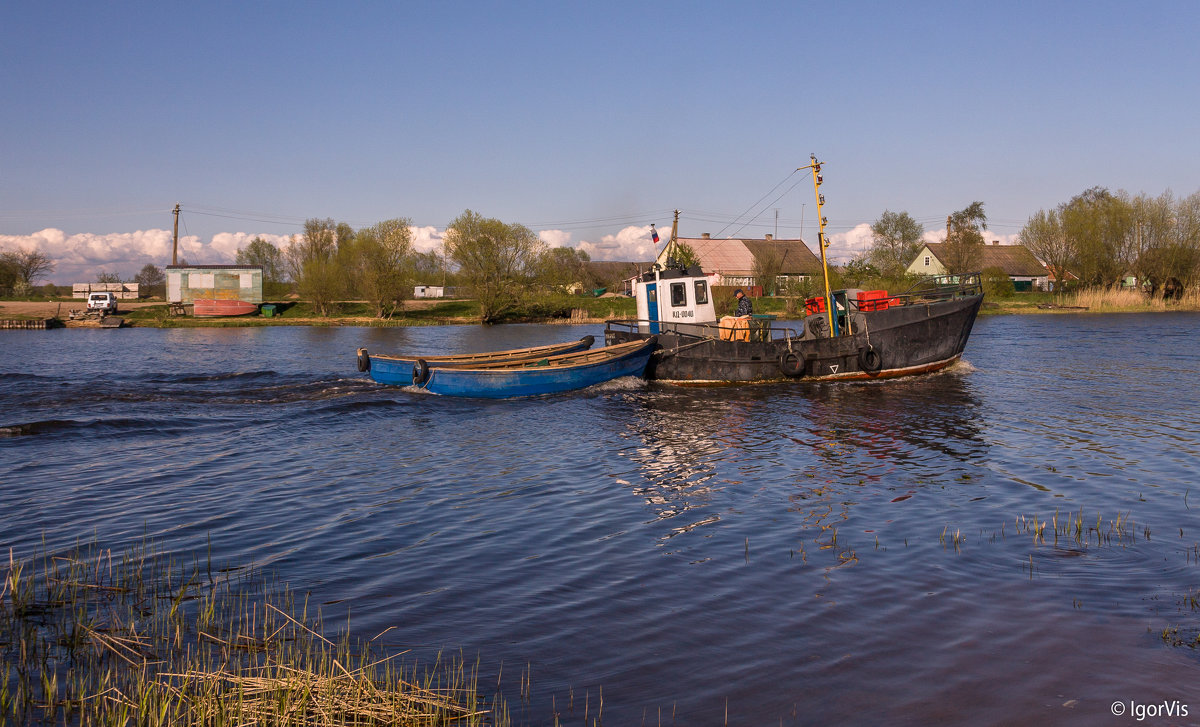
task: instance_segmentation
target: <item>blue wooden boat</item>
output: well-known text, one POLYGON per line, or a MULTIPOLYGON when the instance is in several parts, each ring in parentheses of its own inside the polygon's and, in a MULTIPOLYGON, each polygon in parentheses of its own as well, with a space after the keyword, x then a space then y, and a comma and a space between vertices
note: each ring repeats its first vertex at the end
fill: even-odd
POLYGON ((578 389, 625 376, 642 376, 650 357, 657 346, 656 339, 650 338, 589 351, 553 356, 533 362, 488 363, 459 367, 425 367, 423 359, 414 365, 413 384, 432 393, 450 396, 485 398, 505 398, 548 394, 578 389))
POLYGON ((414 368, 418 361, 423 361, 427 369, 485 364, 535 362, 553 356, 587 350, 594 342, 594 336, 588 335, 578 340, 548 345, 508 350, 438 356, 416 356, 371 354, 364 348, 357 349, 357 364, 359 372, 369 372, 373 380, 382 384, 406 386, 414 383, 414 368))

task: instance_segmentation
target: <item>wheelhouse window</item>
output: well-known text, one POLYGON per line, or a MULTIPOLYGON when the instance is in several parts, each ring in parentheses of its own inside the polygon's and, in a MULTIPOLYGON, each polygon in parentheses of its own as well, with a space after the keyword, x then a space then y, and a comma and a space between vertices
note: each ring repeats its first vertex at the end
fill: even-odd
POLYGON ((684 283, 680 282, 681 283, 672 283, 670 287, 671 299, 671 305, 674 307, 681 307, 687 305, 686 294, 686 288, 684 283))
POLYGON ((695 298, 697 305, 707 304, 708 300, 708 290, 706 281, 700 280, 694 281, 695 294, 695 298))

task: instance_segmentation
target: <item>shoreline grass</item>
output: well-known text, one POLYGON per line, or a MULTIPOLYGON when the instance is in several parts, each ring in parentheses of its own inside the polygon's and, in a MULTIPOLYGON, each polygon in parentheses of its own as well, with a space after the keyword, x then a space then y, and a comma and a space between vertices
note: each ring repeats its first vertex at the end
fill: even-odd
MULTIPOLYGON (((166 304, 144 306, 121 314, 128 324, 139 327, 180 328, 217 328, 285 326, 338 327, 417 327, 447 325, 478 325, 479 305, 474 300, 445 300, 421 307, 402 310, 390 318, 378 318, 363 302, 345 301, 337 304, 334 314, 322 317, 305 301, 275 302, 277 313, 272 317, 253 316, 220 318, 175 317, 170 315, 166 304)), ((1200 312, 1200 291, 1192 291, 1179 300, 1167 300, 1133 290, 1088 289, 1060 295, 1042 292, 1023 292, 1004 297, 986 297, 980 316, 1020 314, 1200 312)), ((574 296, 558 296, 535 302, 509 315, 501 324, 558 324, 562 325, 601 324, 608 320, 634 317, 636 313, 633 298, 590 298, 574 296)), ((759 298, 754 301, 755 312, 775 315, 779 321, 803 320, 802 298, 780 296, 759 298)), ((12 313, 1 317, 15 319, 39 319, 45 316, 12 313)), ((67 327, 87 327, 70 322, 67 327)))
POLYGON ((188 725, 463 725, 508 724, 507 708, 498 696, 487 705, 478 693, 478 667, 458 658, 441 660, 425 670, 397 659, 406 652, 387 654, 371 641, 354 640, 343 630, 334 641, 325 637, 321 615, 290 591, 252 570, 232 568, 214 570, 211 563, 179 564, 145 541, 121 555, 90 545, 20 560, 11 551, 0 588, 0 651, 7 669, 0 685, 0 723, 188 725))

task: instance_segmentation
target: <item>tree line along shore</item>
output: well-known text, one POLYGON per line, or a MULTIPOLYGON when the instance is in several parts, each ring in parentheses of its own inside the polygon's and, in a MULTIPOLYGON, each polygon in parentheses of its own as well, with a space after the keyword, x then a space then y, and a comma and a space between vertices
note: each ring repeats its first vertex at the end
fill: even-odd
MULTIPOLYGON (((440 250, 420 251, 413 246, 411 219, 393 218, 358 230, 330 218, 306 220, 303 232, 282 249, 259 237, 237 251, 236 263, 262 267, 264 299, 275 303, 277 315, 270 318, 183 320, 152 299, 165 299, 165 272, 149 261, 132 279, 151 300, 125 305, 131 324, 156 326, 219 325, 419 325, 470 322, 596 321, 634 316, 633 300, 619 296, 596 298, 593 293, 621 290, 633 264, 594 263, 582 249, 549 246, 531 229, 466 210, 448 224, 440 250), (436 284, 459 294, 449 300, 414 300, 415 285, 436 284)), ((1168 191, 1154 198, 1096 187, 1032 216, 1017 237, 1049 271, 1055 291, 1018 292, 1002 270, 982 270, 987 301, 983 314, 1081 310, 1101 312, 1200 309, 1200 192, 1178 200, 1168 191)), ((918 278, 907 271, 926 240, 925 229, 906 212, 885 211, 873 224, 871 246, 846 264, 829 268, 830 287, 904 291, 918 278)), ((56 317, 83 303, 66 298, 63 286, 35 284, 53 271, 55 263, 38 250, 0 251, 0 318, 56 317), (21 307, 17 302, 59 304, 54 309, 21 307)), ((987 219, 982 201, 947 215, 944 249, 948 274, 978 271, 987 219)), ((824 290, 819 279, 789 280, 779 276, 768 255, 755 263, 754 282, 769 294, 755 301, 756 311, 787 319, 803 317, 803 300, 824 290)), ((732 286, 715 286, 718 312, 733 308, 732 286)), ((115 275, 101 271, 96 282, 123 282, 115 275)), ((685 261, 693 252, 684 245, 675 255, 685 261)))

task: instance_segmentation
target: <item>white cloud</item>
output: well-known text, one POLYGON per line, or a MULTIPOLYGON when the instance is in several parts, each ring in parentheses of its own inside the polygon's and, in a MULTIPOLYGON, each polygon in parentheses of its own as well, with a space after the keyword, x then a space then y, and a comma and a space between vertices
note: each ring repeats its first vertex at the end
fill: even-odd
MULTIPOLYGON (((861 223, 848 231, 830 235, 830 245, 826 251, 827 257, 830 261, 840 264, 850 261, 870 248, 873 241, 873 236, 870 223, 861 223)), ((819 250, 813 251, 819 256, 819 250)))
POLYGON ((621 261, 651 261, 655 259, 657 251, 650 235, 650 225, 625 227, 616 234, 606 235, 596 242, 588 241, 580 241, 577 247, 585 252, 594 260, 621 261))
MULTIPOLYGON (((986 229, 981 232, 986 244, 991 244, 998 241, 1002 245, 1011 245, 1020 244, 1019 233, 1005 234, 996 233, 986 229)), ((922 237, 923 242, 945 242, 947 235, 947 230, 943 228, 939 230, 927 230, 922 237)))
POLYGON ((538 233, 538 238, 551 247, 571 247, 570 242, 572 237, 572 233, 560 230, 544 230, 538 233))
POLYGON ((428 252, 434 250, 440 250, 443 242, 444 232, 439 232, 436 227, 430 226, 424 226, 422 227, 410 227, 413 245, 416 250, 423 252, 428 252))
MULTIPOLYGON (((172 231, 157 229, 105 234, 83 233, 68 235, 59 229, 48 228, 28 235, 0 235, 0 249, 40 250, 55 262, 55 269, 49 280, 58 284, 93 281, 101 271, 130 279, 148 262, 163 267, 171 262, 172 231)), ((258 235, 282 248, 290 239, 284 235, 238 233, 218 233, 207 244, 194 235, 181 236, 179 240, 179 255, 192 263, 233 264, 237 250, 258 235)))

